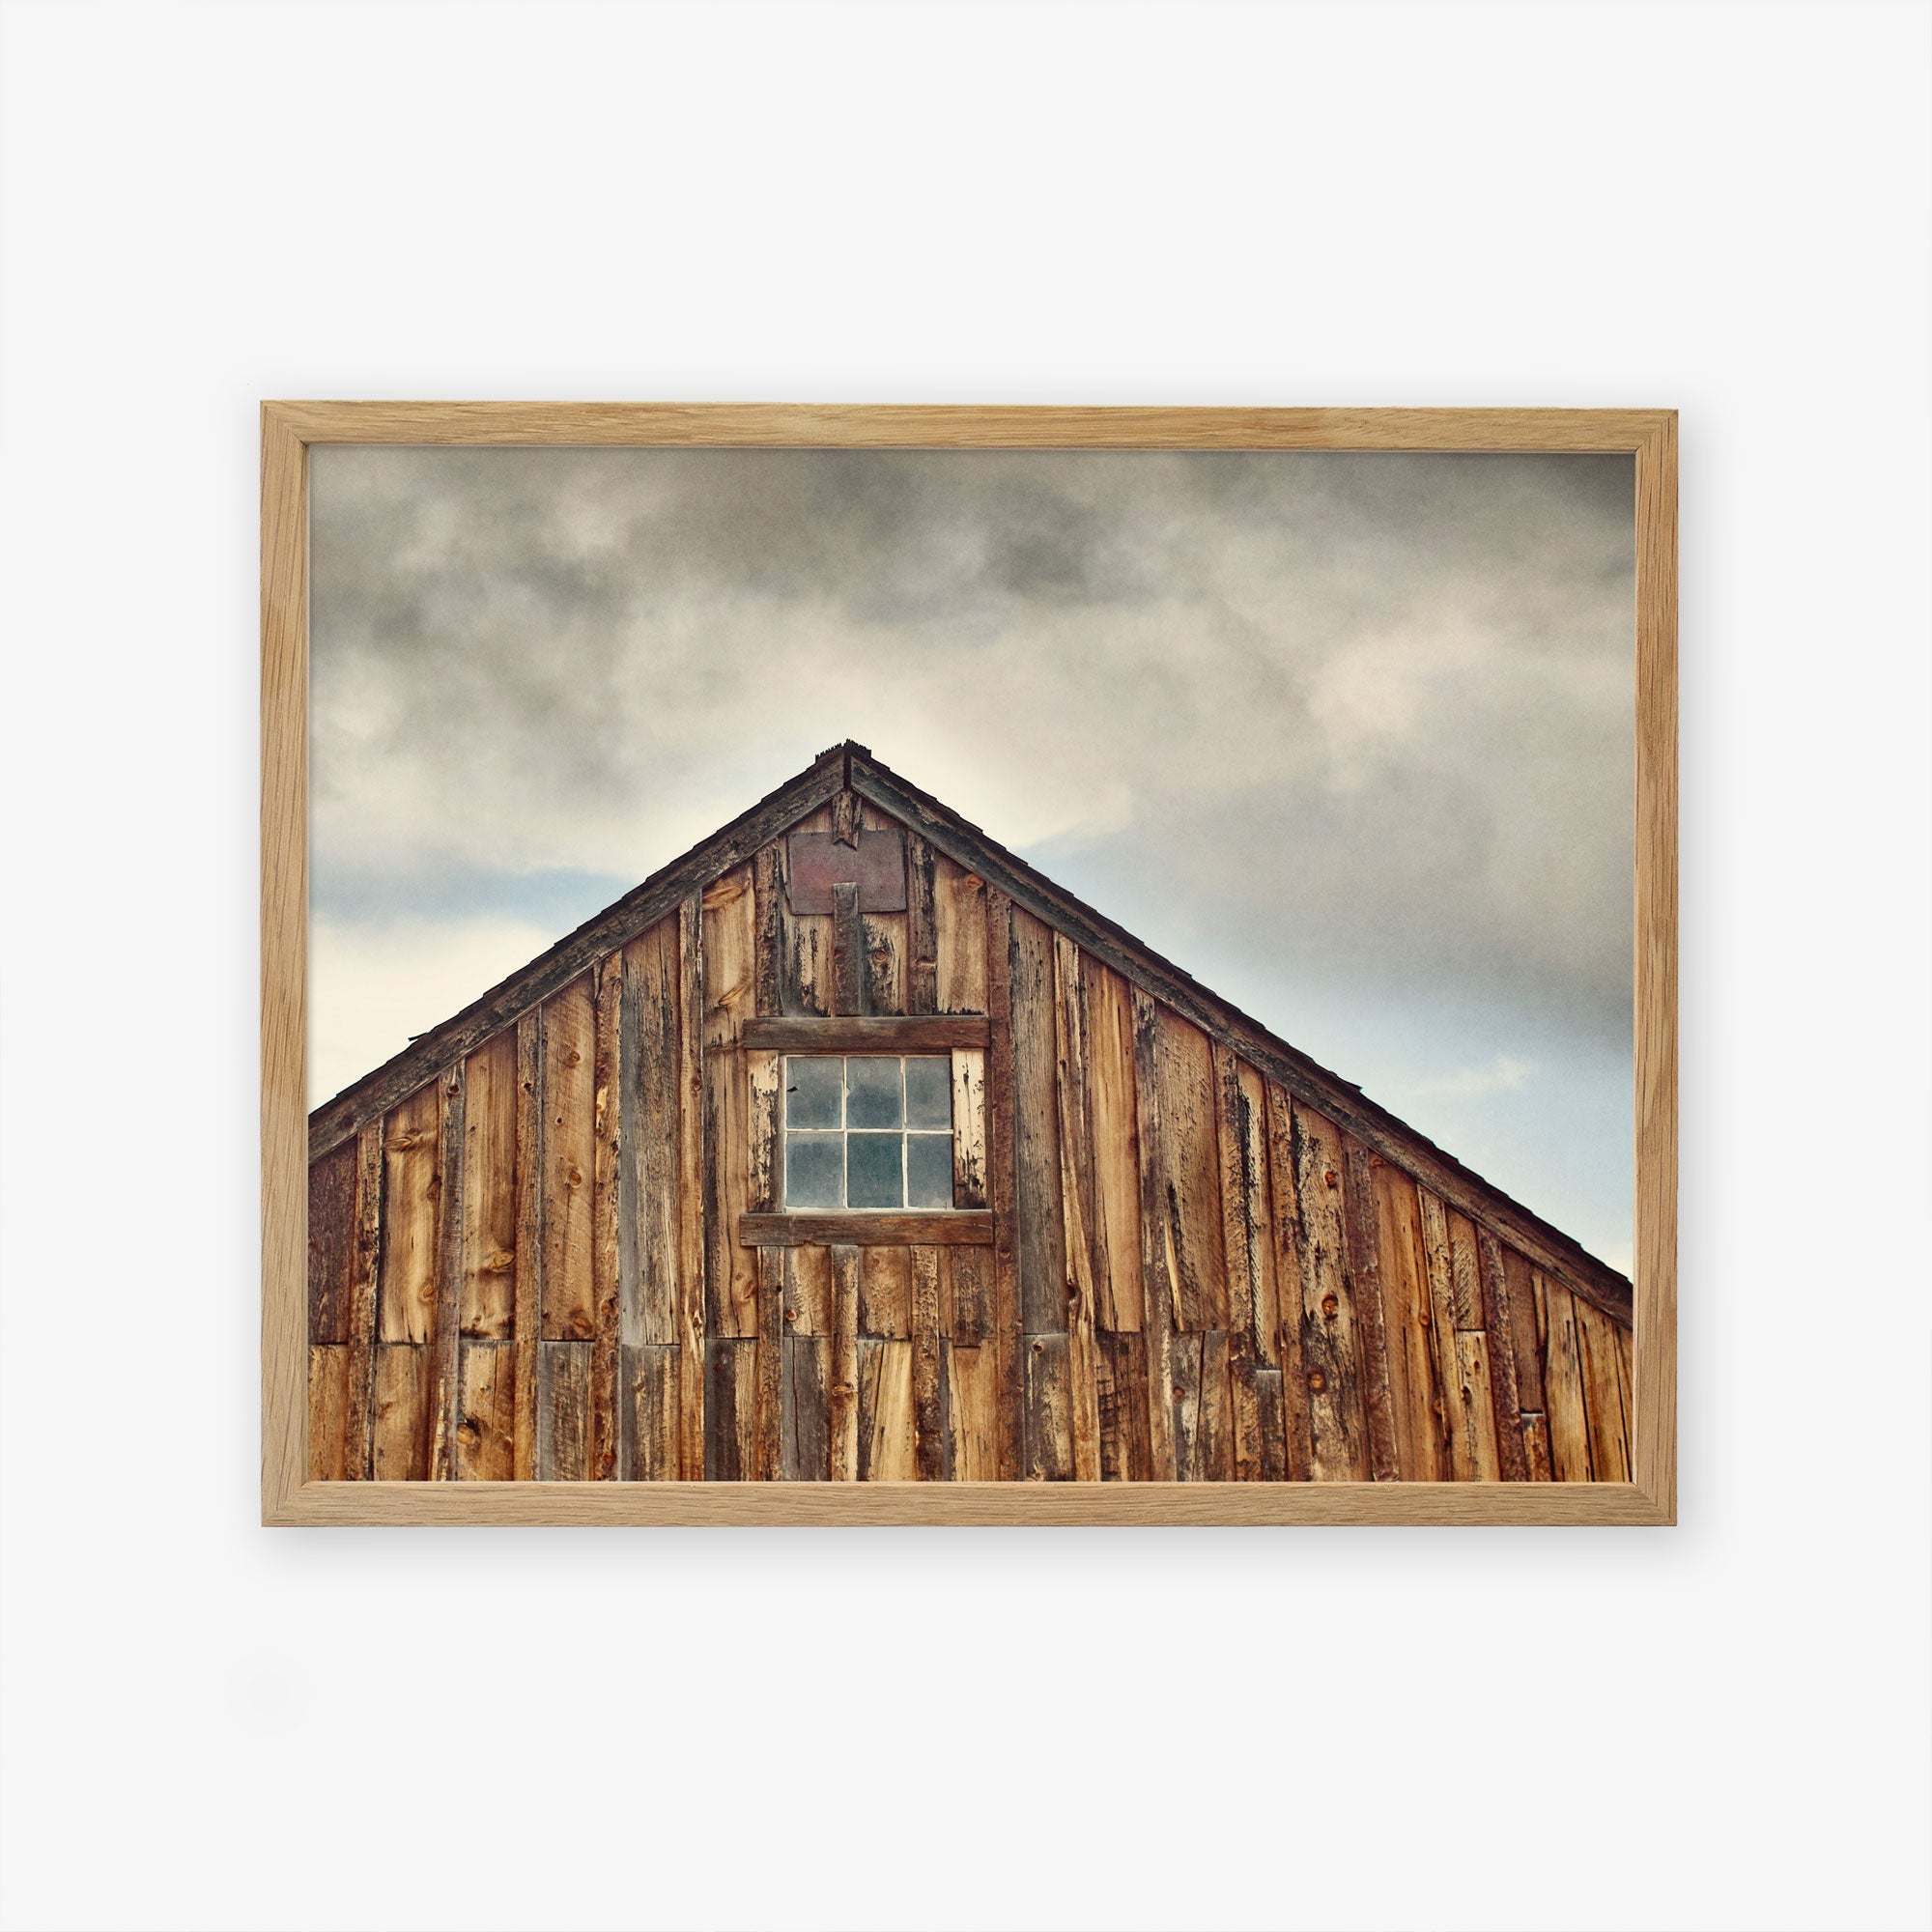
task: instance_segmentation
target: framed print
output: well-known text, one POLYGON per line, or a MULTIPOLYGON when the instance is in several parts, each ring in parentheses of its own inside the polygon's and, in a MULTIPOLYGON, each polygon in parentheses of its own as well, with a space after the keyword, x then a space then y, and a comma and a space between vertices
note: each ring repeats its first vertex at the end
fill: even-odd
POLYGON ((1046 409, 283 402, 263 408, 263 1512, 268 1523, 1670 1523, 1675 1515, 1675 416, 1669 411, 1046 409))

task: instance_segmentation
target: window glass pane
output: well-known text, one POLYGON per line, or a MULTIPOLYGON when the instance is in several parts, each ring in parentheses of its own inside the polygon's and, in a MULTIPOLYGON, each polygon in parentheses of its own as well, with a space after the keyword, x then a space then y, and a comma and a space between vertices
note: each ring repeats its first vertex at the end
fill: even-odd
POLYGON ((847 1205, 855 1208, 897 1208, 903 1205, 901 1159, 903 1137, 896 1133, 854 1132, 847 1136, 847 1205))
POLYGON ((951 1208, 953 1204, 952 1176, 952 1140, 950 1134, 914 1134, 907 1136, 906 1175, 908 1207, 919 1208, 951 1208))
POLYGON ((787 1133, 785 1140, 785 1207, 795 1209, 837 1208, 842 1206, 842 1137, 836 1133, 787 1133))
POLYGON ((874 1057, 853 1056, 846 1061, 848 1089, 846 1124, 851 1127, 877 1128, 896 1127, 901 1124, 900 1062, 895 1057, 874 1057))
POLYGON ((951 1060, 936 1058, 908 1058, 905 1063, 907 1124, 913 1127, 951 1128, 951 1060))
POLYGON ((786 1125, 804 1128, 838 1128, 840 1124, 840 1106, 842 1061, 837 1056, 788 1056, 786 1062, 787 1089, 785 1096, 786 1125))

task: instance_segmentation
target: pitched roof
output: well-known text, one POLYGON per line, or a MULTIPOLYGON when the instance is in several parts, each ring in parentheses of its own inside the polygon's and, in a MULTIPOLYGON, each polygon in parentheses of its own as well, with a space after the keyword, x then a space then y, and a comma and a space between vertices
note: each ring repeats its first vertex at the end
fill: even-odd
POLYGON ((647 928, 800 820, 848 788, 919 833, 932 847, 988 882, 1277 1080, 1297 1098, 1321 1112, 1627 1326, 1632 1321, 1632 1286, 1622 1275, 1335 1073, 1315 1062, 927 794, 889 769, 863 746, 849 741, 822 752, 812 764, 455 1014, 310 1114, 310 1159, 321 1155, 579 975, 599 957, 647 928))

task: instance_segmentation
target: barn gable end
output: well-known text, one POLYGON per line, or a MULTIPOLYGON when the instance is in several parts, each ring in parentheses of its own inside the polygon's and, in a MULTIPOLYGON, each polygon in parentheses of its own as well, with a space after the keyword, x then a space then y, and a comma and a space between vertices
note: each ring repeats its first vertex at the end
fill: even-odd
POLYGON ((1630 1285, 1621 1276, 853 745, 843 745, 311 1117, 309 1472, 319 1480, 1629 1480, 1630 1285), (779 1069, 796 1050, 930 1054, 951 1065, 952 1207, 947 1213, 799 1217, 784 1208, 779 1069))

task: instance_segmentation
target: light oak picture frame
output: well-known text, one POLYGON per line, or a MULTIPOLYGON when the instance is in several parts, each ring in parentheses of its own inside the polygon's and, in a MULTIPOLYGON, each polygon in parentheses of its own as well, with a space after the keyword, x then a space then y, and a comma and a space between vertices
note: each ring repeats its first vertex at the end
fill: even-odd
POLYGON ((1296 1523, 1668 1525, 1676 1519, 1677 871, 1677 416, 1666 410, 1054 408, 273 401, 262 405, 261 927, 262 1124, 262 1519, 265 1524, 1284 1524, 1296 1523), (1390 451, 1629 454, 1635 473, 1634 791, 1634 1364, 1630 1483, 569 1482, 319 1482, 306 1479, 307 985, 308 458, 326 443, 502 446, 611 444, 684 448, 1390 451))

